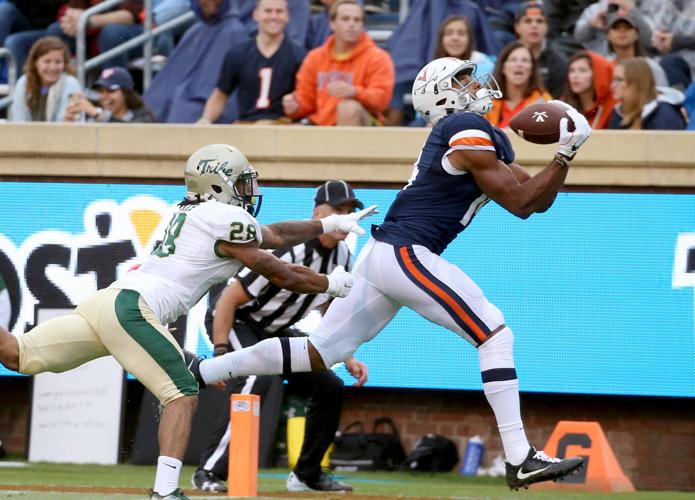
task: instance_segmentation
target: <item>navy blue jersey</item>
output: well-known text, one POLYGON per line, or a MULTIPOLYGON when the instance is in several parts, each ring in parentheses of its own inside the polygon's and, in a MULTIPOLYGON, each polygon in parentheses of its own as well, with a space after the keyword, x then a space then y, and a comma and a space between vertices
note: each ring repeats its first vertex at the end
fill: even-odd
POLYGON ((243 121, 253 121, 263 119, 276 119, 284 115, 281 100, 284 95, 293 91, 295 84, 295 77, 305 53, 304 49, 293 43, 289 38, 285 37, 279 49, 268 59, 258 50, 255 38, 233 47, 225 54, 217 85, 218 89, 228 95, 238 88, 239 119, 243 121))
POLYGON ((493 151, 499 160, 508 163, 514 162, 514 153, 509 140, 503 131, 493 126, 482 116, 469 112, 459 112, 441 119, 431 131, 416 163, 411 178, 406 186, 397 196, 390 208, 382 225, 372 227, 372 234, 375 239, 397 246, 412 245, 421 245, 440 255, 447 246, 465 228, 488 199, 479 187, 471 174, 457 169, 450 164, 446 154, 453 150, 474 150, 493 151))

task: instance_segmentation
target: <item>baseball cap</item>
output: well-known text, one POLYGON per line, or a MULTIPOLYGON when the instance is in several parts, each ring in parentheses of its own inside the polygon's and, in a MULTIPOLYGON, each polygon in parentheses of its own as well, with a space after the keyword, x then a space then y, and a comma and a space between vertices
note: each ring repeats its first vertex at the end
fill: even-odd
POLYGON ((519 21, 522 17, 530 15, 540 15, 546 17, 542 2, 538 1, 530 0, 532 1, 526 1, 521 3, 517 9, 515 13, 515 22, 519 21))
POLYGON ((99 79, 95 82, 94 87, 101 87, 110 90, 117 90, 121 89, 126 90, 134 90, 134 83, 132 77, 128 71, 121 67, 113 67, 102 70, 99 79))
POLYGON ((343 180, 329 180, 317 188, 314 199, 316 206, 323 204, 328 204, 335 207, 347 202, 353 202, 357 208, 361 209, 365 207, 362 202, 357 199, 350 184, 343 180))
POLYGON ((616 23, 620 21, 624 21, 631 25, 634 28, 639 31, 637 22, 635 18, 636 14, 633 9, 627 11, 623 9, 619 9, 619 10, 613 13, 608 14, 606 18, 606 28, 609 29, 613 27, 616 23))

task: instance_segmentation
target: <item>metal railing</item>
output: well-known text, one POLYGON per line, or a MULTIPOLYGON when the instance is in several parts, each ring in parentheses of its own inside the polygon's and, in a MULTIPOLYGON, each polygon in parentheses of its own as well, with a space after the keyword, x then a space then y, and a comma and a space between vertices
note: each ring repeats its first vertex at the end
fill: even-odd
POLYGON ((123 53, 144 44, 143 51, 144 60, 143 75, 143 89, 148 89, 152 76, 152 63, 153 41, 156 36, 171 30, 196 19, 195 13, 190 11, 152 29, 152 0, 144 0, 144 10, 143 33, 86 61, 86 32, 89 18, 95 14, 111 8, 121 3, 123 0, 107 0, 84 11, 78 21, 76 56, 77 60, 77 77, 83 89, 86 82, 86 71, 99 66, 110 58, 123 53))
MULTIPOLYGON (((90 59, 87 59, 87 41, 86 36, 89 20, 93 15, 110 10, 122 3, 122 0, 106 0, 85 10, 79 17, 76 35, 76 54, 77 76, 80 85, 84 88, 86 84, 86 75, 89 70, 99 66, 109 59, 139 46, 143 45, 144 64, 143 69, 143 90, 148 88, 152 78, 152 64, 153 42, 155 37, 195 20, 196 16, 191 10, 152 29, 152 0, 144 0, 144 10, 143 33, 90 59)), ((0 59, 5 58, 8 62, 8 95, 0 99, 0 111, 12 103, 12 96, 16 82, 17 70, 14 58, 8 49, 0 47, 0 59)), ((391 34, 391 30, 370 30, 370 35, 378 42, 385 42, 391 34)), ((409 10, 410 0, 400 0, 399 23, 404 20, 409 10)))
POLYGON ((16 83, 17 73, 16 62, 12 54, 9 49, 0 46, 0 59, 5 58, 8 70, 8 95, 0 99, 0 111, 10 105, 12 101, 12 96, 16 83))
POLYGON ((411 0, 400 0, 399 11, 399 24, 403 23, 409 12, 411 0))
MULTIPOLYGON (((79 16, 76 37, 76 54, 77 76, 81 86, 85 88, 87 71, 100 65, 110 58, 125 52, 140 45, 144 45, 143 89, 149 86, 152 76, 152 57, 153 39, 157 36, 196 19, 195 15, 191 10, 153 29, 152 24, 152 0, 144 0, 144 7, 145 17, 143 23, 143 33, 87 61, 87 47, 86 34, 89 18, 94 15, 113 8, 121 4, 123 0, 107 0, 86 10, 79 16)), ((5 58, 8 62, 8 95, 0 99, 0 110, 7 108, 12 102, 12 97, 16 82, 17 70, 14 58, 8 49, 0 47, 0 59, 5 58)))

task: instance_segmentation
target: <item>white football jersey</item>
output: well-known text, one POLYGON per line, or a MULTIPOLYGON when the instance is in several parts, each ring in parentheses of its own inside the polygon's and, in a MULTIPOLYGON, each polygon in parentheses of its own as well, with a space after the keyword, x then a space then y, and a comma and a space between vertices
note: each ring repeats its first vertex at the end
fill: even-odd
POLYGON ((228 205, 213 200, 178 208, 169 222, 161 244, 138 269, 127 273, 112 284, 111 287, 135 290, 143 297, 162 323, 170 323, 193 307, 212 285, 233 277, 242 265, 238 260, 216 254, 217 246, 220 241, 242 244, 256 240, 260 245, 262 238, 260 226, 253 216, 240 207, 228 205))

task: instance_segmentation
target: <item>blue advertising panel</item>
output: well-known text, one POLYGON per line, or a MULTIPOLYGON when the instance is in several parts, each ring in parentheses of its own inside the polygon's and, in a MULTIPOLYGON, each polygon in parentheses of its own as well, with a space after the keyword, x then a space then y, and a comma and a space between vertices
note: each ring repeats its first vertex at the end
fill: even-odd
MULTIPOLYGON (((695 329, 693 324, 695 275, 695 196, 656 194, 561 193, 551 210, 521 221, 490 202, 443 255, 470 275, 502 312, 515 335, 517 368, 522 391, 594 394, 695 397, 695 329)), ((0 209, 0 269, 11 300, 11 332, 20 336, 35 320, 38 309, 65 309, 127 271, 147 256, 163 233, 172 206, 183 196, 183 186, 59 183, 3 183, 3 203, 0 209)), ((356 356, 370 366, 369 386, 386 387, 481 390, 476 350, 454 334, 424 320, 410 310, 403 310, 373 341, 357 350, 356 356)), ((313 188, 265 188, 260 221, 264 223, 311 216, 313 188)), ((202 322, 208 301, 205 297, 186 317, 186 347, 204 355, 211 352, 202 322)), ((379 204, 381 211, 371 222, 380 222, 398 191, 389 189, 359 189, 356 194, 367 204, 379 204)), ((342 367, 337 370, 348 384, 352 380, 342 367)), ((357 251, 366 242, 366 236, 357 240, 357 251)), ((0 375, 12 375, 0 367, 0 375)))

